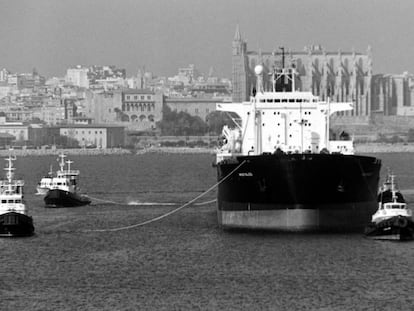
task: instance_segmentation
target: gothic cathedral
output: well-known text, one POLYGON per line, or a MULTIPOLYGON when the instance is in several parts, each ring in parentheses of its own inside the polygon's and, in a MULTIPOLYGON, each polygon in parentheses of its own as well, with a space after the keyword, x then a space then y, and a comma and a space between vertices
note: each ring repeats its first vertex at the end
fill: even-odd
POLYGON ((302 91, 309 91, 326 101, 329 97, 331 101, 354 102, 355 108, 352 112, 347 112, 349 116, 369 116, 371 112, 372 53, 369 46, 366 54, 358 53, 354 51, 348 52, 327 52, 320 46, 314 46, 306 47, 303 52, 278 50, 270 52, 254 51, 247 51, 247 43, 242 39, 238 25, 232 44, 232 66, 233 102, 239 102, 248 100, 251 92, 256 83, 254 72, 254 67, 258 64, 263 64, 265 72, 264 77, 270 78, 264 81, 265 88, 271 86, 270 75, 265 74, 272 72, 274 68, 281 67, 283 62, 288 66, 294 66, 298 74, 296 86, 302 91))

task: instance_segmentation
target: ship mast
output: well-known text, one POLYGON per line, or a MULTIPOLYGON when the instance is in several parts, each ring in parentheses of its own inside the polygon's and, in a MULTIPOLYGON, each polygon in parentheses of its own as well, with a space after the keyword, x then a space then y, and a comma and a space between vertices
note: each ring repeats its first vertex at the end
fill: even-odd
POLYGON ((12 160, 13 162, 16 158, 10 155, 9 157, 5 159, 8 163, 8 166, 5 168, 3 169, 7 171, 6 175, 8 182, 8 190, 10 194, 12 191, 12 187, 13 171, 16 168, 13 168, 12 160))
POLYGON ((66 162, 68 166, 67 171, 69 174, 70 170, 70 164, 74 162, 70 160, 69 160, 67 161, 66 162))
POLYGON ((60 160, 59 164, 60 168, 60 172, 61 171, 63 172, 64 170, 65 162, 64 158, 65 160, 66 155, 62 153, 62 154, 59 155, 60 160))
MULTIPOLYGON (((253 112, 255 119, 254 126, 255 126, 254 130, 256 134, 255 146, 255 150, 254 151, 257 155, 262 153, 262 142, 261 121, 262 123, 261 114, 261 110, 257 110, 256 105, 257 102, 256 93, 253 96, 253 112)), ((262 78, 263 70, 263 66, 261 65, 257 65, 254 69, 256 76, 256 82, 257 80, 256 87, 257 91, 263 92, 263 76, 262 78)))

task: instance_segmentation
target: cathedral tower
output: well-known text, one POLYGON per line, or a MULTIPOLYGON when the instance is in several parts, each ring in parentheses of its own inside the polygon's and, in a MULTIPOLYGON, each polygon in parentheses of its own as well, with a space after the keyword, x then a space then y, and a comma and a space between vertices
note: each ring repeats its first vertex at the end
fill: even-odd
POLYGON ((232 83, 233 91, 232 100, 235 102, 240 102, 248 99, 248 71, 247 58, 246 43, 242 40, 239 28, 237 24, 235 35, 232 44, 232 83))

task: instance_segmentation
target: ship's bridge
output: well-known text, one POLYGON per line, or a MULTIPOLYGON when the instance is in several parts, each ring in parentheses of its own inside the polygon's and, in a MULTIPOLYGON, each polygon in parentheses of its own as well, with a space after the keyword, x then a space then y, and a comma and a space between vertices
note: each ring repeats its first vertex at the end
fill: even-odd
POLYGON ((271 103, 315 103, 319 102, 319 98, 313 95, 309 92, 266 92, 262 93, 257 93, 256 98, 259 103, 266 103, 264 102, 271 103))

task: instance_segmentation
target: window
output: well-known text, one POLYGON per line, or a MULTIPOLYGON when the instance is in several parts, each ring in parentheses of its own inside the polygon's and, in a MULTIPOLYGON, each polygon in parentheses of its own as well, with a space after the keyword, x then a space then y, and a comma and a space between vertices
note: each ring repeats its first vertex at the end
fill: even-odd
POLYGON ((151 96, 149 94, 147 97, 148 100, 151 100, 151 96))
POLYGON ((144 100, 145 98, 145 96, 141 96, 141 100, 144 100))
POLYGON ((138 96, 134 96, 134 100, 137 100, 138 98, 138 96))
POLYGON ((198 114, 199 113, 199 109, 197 107, 195 110, 195 114, 198 114))

